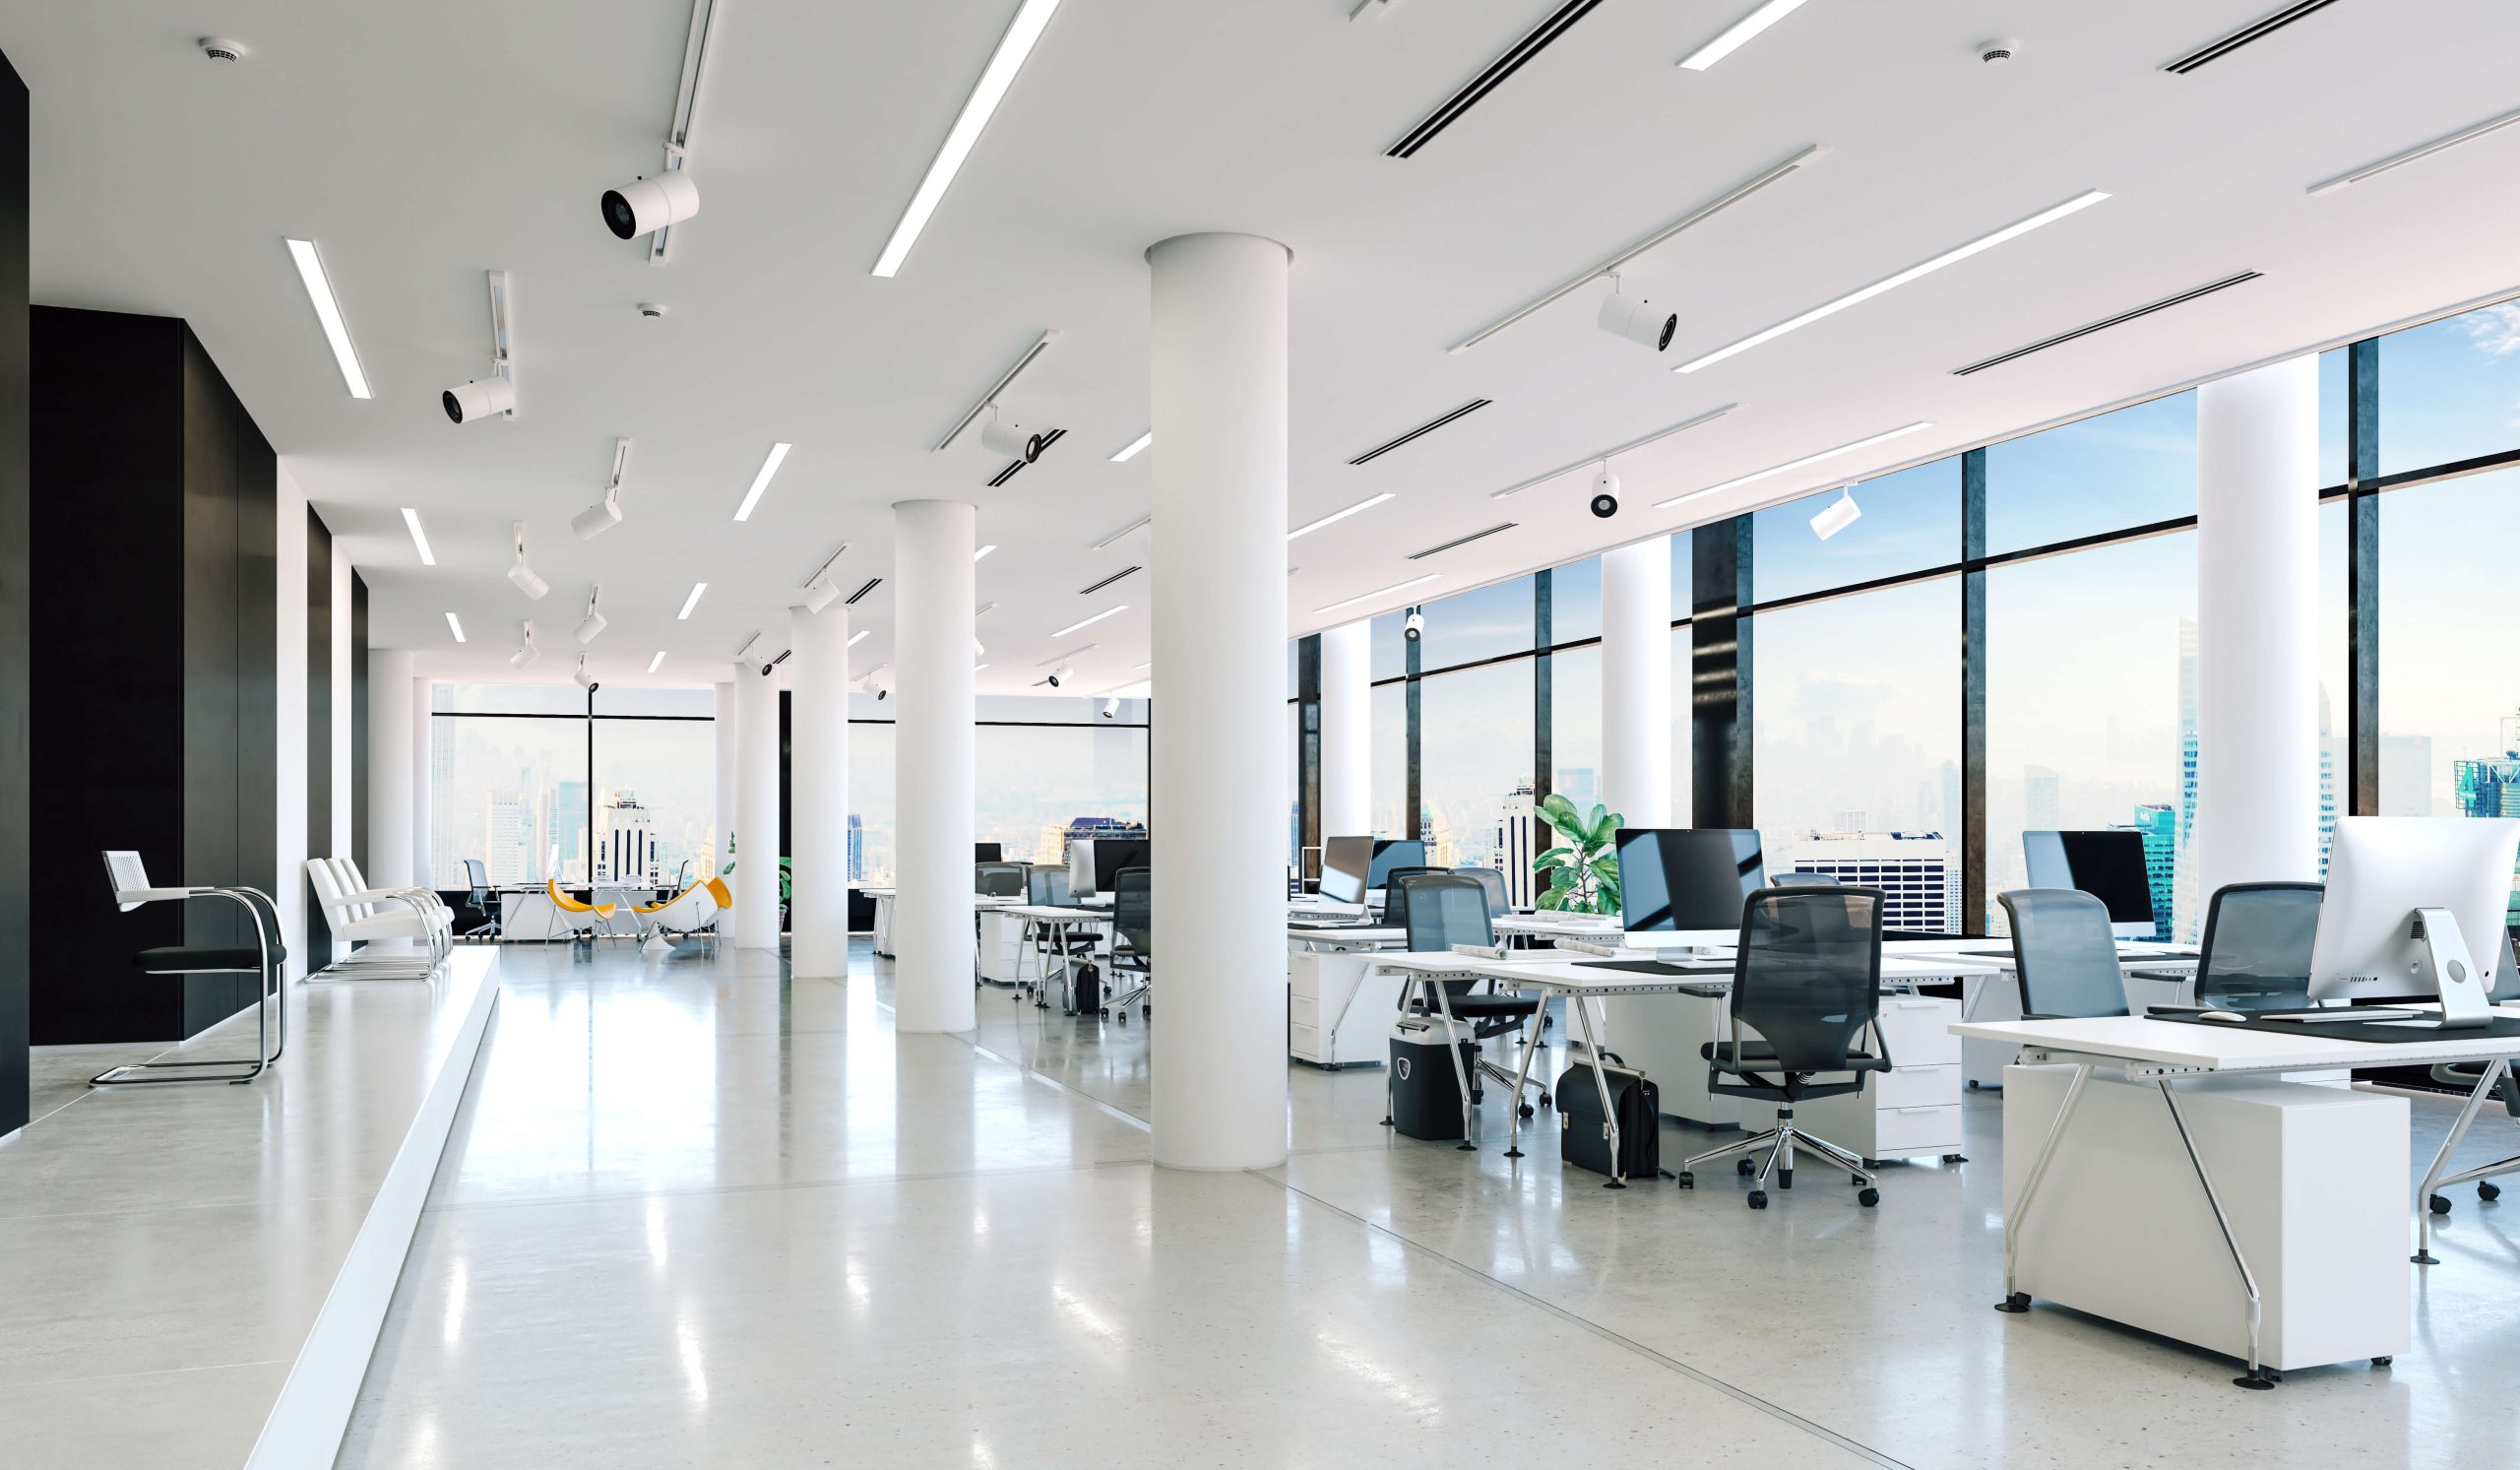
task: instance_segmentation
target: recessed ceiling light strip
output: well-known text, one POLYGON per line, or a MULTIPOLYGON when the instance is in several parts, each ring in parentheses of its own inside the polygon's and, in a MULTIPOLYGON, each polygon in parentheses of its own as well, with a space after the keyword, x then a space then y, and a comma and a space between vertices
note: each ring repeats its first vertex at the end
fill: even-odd
POLYGON ((651 674, 658 671, 666 656, 666 651, 659 650, 654 657, 646 671, 651 674))
POLYGON ((420 560, 424 566, 435 566, 434 556, 415 508, 402 507, 401 513, 420 560))
POLYGON ((966 413, 933 447, 933 452, 942 452, 950 448, 959 436, 994 405, 1002 394, 1045 352, 1058 335, 1055 331, 1043 331, 1033 345, 1027 348, 1001 376, 966 413))
POLYGON ((1298 538, 1395 498, 1394 492, 1384 492, 1350 505, 1289 532, 1287 538, 1291 542, 1298 538))
POLYGON ((1599 4, 1601 0, 1568 0, 1486 67, 1480 74, 1438 106, 1386 151, 1386 158, 1409 159, 1484 97, 1599 4))
POLYGON ((2110 198, 2107 192, 2094 189, 1835 299, 1681 364, 1672 370, 1681 373, 1693 372, 1888 291, 2110 198))
POLYGON ((1492 526, 1410 554, 1409 559, 1421 559, 1516 528, 1518 523, 1507 522, 1492 526))
POLYGON ((353 398, 365 400, 372 398, 372 392, 349 337, 346 321, 314 241, 287 237, 285 241, 308 297, 336 360, 347 391, 353 398))
POLYGON ((2262 278, 2262 273, 2249 270, 2160 299, 1951 371, 1953 375, 1970 375, 2140 318, 2147 315, 2195 300, 2206 295, 2262 278))
POLYGON ((871 635, 871 629, 860 629, 852 634, 847 641, 846 647, 852 648, 871 635))
POLYGON ((687 620, 700 601, 709 584, 703 581, 696 582, 677 614, 677 620, 687 620))
POLYGON ((737 523, 746 521, 756 507, 792 446, 789 442, 781 441, 773 444, 732 518, 737 523))
POLYGON ((454 641, 460 645, 467 642, 463 627, 456 612, 449 610, 444 614, 454 641))
POLYGON ((872 270, 874 276, 887 279, 896 275, 1054 14, 1060 0, 1024 0, 901 218, 872 270))
POLYGON ((1636 259, 1815 160, 1823 150, 1814 144, 1728 191, 1655 232, 1449 347, 1449 353, 1460 353, 1594 282, 1616 273, 1636 259))
POLYGON ((1063 637, 1107 618, 1128 610, 1128 605, 1118 605, 1055 631, 1050 636, 1054 638, 1063 637))
POLYGON ((2324 195, 2486 136, 2520 122, 2520 110, 2504 113, 2309 187, 2307 193, 2312 196, 2324 195))
POLYGON ((1491 400, 1480 398, 1465 404, 1410 430, 1395 438, 1349 461, 1352 466, 1360 466, 1492 404, 1491 400))
POLYGON ((1430 573, 1314 608, 1316 614, 1324 614, 1441 579, 1442 573, 1430 573))
POLYGON ((1680 68, 1704 72, 1799 8, 1807 0, 1765 0, 1757 8, 1677 63, 1680 68))
POLYGON ((1113 463, 1124 463, 1149 447, 1153 437, 1151 428, 1107 458, 1113 463))
POLYGON ((2187 74, 2247 44, 2263 38, 2271 32, 2332 4, 2335 0, 2299 0, 2245 26, 2188 54, 2164 64, 2161 70, 2174 74, 2187 74))
POLYGON ((1663 509, 1819 463, 1932 427, 1930 421, 1918 421, 1731 479, 1655 503, 1654 509, 1663 509))
POLYGON ((1143 516, 1101 541, 1093 543, 1090 549, 1097 550, 1106 549, 1124 540, 1138 531, 1151 526, 1151 515, 1143 516))
POLYGON ((1491 492, 1491 498, 1505 498, 1537 486, 1578 470, 1594 467, 1604 462, 1715 420, 1736 410, 1737 404, 1727 404, 1680 422, 1653 432, 1613 448, 1584 457, 1510 486, 1491 492))

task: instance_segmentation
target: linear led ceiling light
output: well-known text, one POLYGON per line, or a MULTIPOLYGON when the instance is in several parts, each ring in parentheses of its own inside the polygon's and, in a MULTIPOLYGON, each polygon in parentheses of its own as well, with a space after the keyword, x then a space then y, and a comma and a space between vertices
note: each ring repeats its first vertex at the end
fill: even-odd
POLYGON ((1090 549, 1097 550, 1106 549, 1139 531, 1151 526, 1151 515, 1142 517, 1093 544, 1090 549))
POLYGON ((371 399, 372 393, 347 332, 346 324, 314 241, 287 237, 287 245, 311 304, 334 354, 347 390, 354 399, 371 399))
POLYGON ((688 156, 703 67, 714 29, 715 0, 693 0, 689 31, 674 109, 663 151, 662 169, 619 189, 605 190, 600 199, 601 218, 612 234, 625 241, 650 233, 650 262, 662 263, 670 247, 671 227, 697 215, 700 194, 688 170, 688 156))
POLYGON ((591 588, 585 617, 575 630, 576 639, 583 645, 591 644, 607 626, 607 621, 598 610, 600 584, 594 584, 591 588))
POLYGON ((2307 191, 2311 196, 2324 195, 2486 136, 2520 122, 2520 109, 2501 114, 2309 187, 2307 191))
POLYGON ((895 277, 1058 7, 1059 0, 1024 0, 873 267, 872 274, 880 279, 895 277))
POLYGON ((1491 492, 1491 498, 1506 498, 1591 465, 1606 467, 1609 460, 1677 434, 1713 421, 1736 410, 1738 405, 1728 404, 1609 449, 1560 466, 1546 473, 1491 492))
POLYGON ((1329 514, 1289 532, 1287 538, 1290 542, 1312 532, 1395 498, 1394 492, 1384 492, 1360 501, 1329 514))
POLYGON ((1066 636, 1121 612, 1128 610, 1128 605, 1118 605, 1055 631, 1050 636, 1054 638, 1066 636))
POLYGON ((871 629, 862 629, 850 635, 846 646, 852 648, 871 635, 871 629))
POLYGON ((517 416, 515 375, 510 325, 510 277, 505 271, 485 272, 491 330, 492 354, 489 374, 441 393, 442 409, 457 425, 501 415, 512 420, 517 416))
POLYGON ((1391 594, 1419 586, 1440 579, 1443 573, 1429 573, 1418 577, 1315 608, 1315 613, 1329 613, 1391 594))
POLYGON ((1674 372, 1692 372, 1895 288, 2110 198, 2107 192, 2094 189, 1886 278, 1676 366, 1674 372))
POLYGON ((619 494, 625 474, 631 440, 627 437, 618 437, 611 472, 599 500, 572 518, 571 526, 581 540, 591 540, 620 522, 619 494))
POLYGON ((783 441, 774 443, 733 515, 732 520, 738 523, 745 522, 757 505, 792 446, 788 442, 783 441))
POLYGON ((1057 337, 1055 331, 1045 331, 1025 350, 1000 377, 957 421, 933 447, 933 452, 942 452, 951 447, 963 432, 985 414, 993 414, 999 398, 1046 350, 1057 337))
POLYGON ((1108 457, 1111 463, 1124 463, 1149 447, 1153 437, 1151 428, 1108 457))
POLYGON ((1600 279, 1615 275, 1624 267, 1681 233, 1815 160, 1823 151, 1814 144, 1754 176, 1739 183, 1705 204, 1466 337, 1447 350, 1458 354, 1600 279))
POLYGON ((1919 421, 1842 445, 1658 502, 1654 508, 1662 509, 1819 463, 1932 427, 1930 421, 1919 421))
POLYGON ((1681 69, 1704 72, 1799 8, 1806 0, 1766 0, 1754 10, 1677 63, 1681 69))
POLYGON ((655 655, 646 671, 650 674, 656 673, 666 657, 666 651, 659 650, 655 655))
POLYGON ((984 558, 998 547, 994 543, 976 547, 973 558, 976 563, 984 558))
POLYGON ((435 566, 433 552, 427 540, 415 508, 403 507, 401 513, 421 562, 425 566, 435 566))
POLYGON ((695 583, 677 614, 677 620, 688 620, 706 590, 708 584, 704 581, 695 583))
POLYGON ((467 640, 460 620, 456 612, 449 610, 444 614, 454 641, 459 644, 464 644, 467 640))
POLYGON ((548 584, 531 569, 527 561, 525 531, 525 522, 521 520, 514 523, 513 541, 516 558, 507 575, 509 580, 531 600, 538 601, 548 593, 548 584))

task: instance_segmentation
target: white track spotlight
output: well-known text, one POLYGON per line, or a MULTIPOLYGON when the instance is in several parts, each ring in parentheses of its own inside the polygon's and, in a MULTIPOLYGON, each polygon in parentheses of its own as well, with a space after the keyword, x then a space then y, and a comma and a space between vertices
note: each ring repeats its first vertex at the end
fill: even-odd
POLYGON ((1102 702, 1101 712, 1102 718, 1106 720, 1115 719, 1120 707, 1120 700, 1115 696, 1106 696, 1102 702))
POLYGON ((1676 331, 1676 314, 1660 309, 1645 297, 1626 297, 1619 290, 1619 277, 1612 275, 1612 293, 1604 300, 1597 323, 1602 330, 1638 344, 1658 352, 1668 349, 1676 331))
POLYGON ((839 598, 840 592, 836 585, 819 576, 804 588, 802 605, 809 611, 819 613, 839 598))
POLYGON ((578 658, 572 680, 589 693, 593 693, 598 684, 588 672, 586 665, 588 656, 582 653, 578 658))
POLYGON ((696 183, 686 170, 676 169, 639 178, 630 185, 604 191, 600 203, 604 223, 616 237, 626 241, 695 217, 700 201, 696 183))
POLYGON ((547 583, 531 569, 527 562, 525 540, 525 522, 514 522, 515 562, 507 574, 509 580, 531 600, 538 601, 546 595, 549 589, 547 583))
POLYGON ((896 686, 886 665, 879 665, 861 677, 859 684, 862 690, 880 702, 885 700, 896 686))
POLYGON ((591 644, 606 627, 607 621, 598 609, 600 590, 600 584, 596 584, 591 588, 585 619, 578 625, 575 635, 577 640, 582 645, 591 644))
POLYGON ((1424 627, 1424 620, 1422 612, 1413 608, 1406 616, 1404 622, 1404 639, 1413 644, 1421 640, 1424 627))
POLYGON ((983 448, 997 454, 1017 458, 1027 464, 1035 463, 1042 449, 1040 436, 1028 433, 1019 423, 998 416, 996 409, 992 404, 990 420, 982 425, 978 438, 983 448))
POLYGON ((626 469, 626 462, 631 442, 627 437, 617 438, 612 472, 599 500, 572 518, 572 528, 581 540, 590 540, 621 522, 622 514, 619 505, 619 494, 626 469))
POLYGON ((1841 498, 1812 517, 1809 523, 1816 537, 1823 541, 1829 540, 1858 519, 1861 514, 1860 506, 1852 498, 1852 485, 1842 489, 1841 498))
POLYGON ((484 420, 512 412, 515 406, 515 389, 512 381, 502 375, 468 382, 442 393, 442 405, 449 418, 457 424, 484 420))
POLYGON ((532 622, 529 618, 523 622, 523 640, 520 648, 510 659, 512 668, 523 669, 533 662, 537 655, 537 651, 535 645, 532 622))
POLYGON ((1618 508, 1617 494, 1620 488, 1620 480, 1605 460, 1593 480, 1590 508, 1595 516, 1606 519, 1615 515, 1618 508))
POLYGON ((1046 677, 1046 683, 1053 688, 1059 687, 1073 675, 1072 665, 1062 664, 1054 668, 1046 677))

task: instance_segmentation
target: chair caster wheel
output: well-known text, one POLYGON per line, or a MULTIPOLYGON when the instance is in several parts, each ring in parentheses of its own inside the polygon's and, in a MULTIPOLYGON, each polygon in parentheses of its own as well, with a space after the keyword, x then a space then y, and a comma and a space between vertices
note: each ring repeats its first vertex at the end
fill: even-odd
POLYGON ((1549 1093, 1544 1092, 1539 1095, 1538 1102, 1539 1107, 1545 1110, 1552 1108, 1552 1099, 1549 1093))
POLYGON ((2490 1201, 2498 1198, 2501 1192, 2499 1186, 2488 1182, 2479 1183, 2477 1192, 2480 1199, 2486 1201, 2490 1201))
POLYGON ((2452 1201, 2446 1197, 2438 1194, 2432 1194, 2426 1201, 2431 1214, 2446 1216, 2452 1211, 2452 1201))
POLYGON ((1755 1173, 1755 1167, 1749 1159, 1745 1158, 1736 1159, 1736 1176, 1746 1178, 1755 1173))
POLYGON ((1470 1100, 1474 1106, 1483 1103, 1483 1089, 1474 1088, 1470 1095, 1470 1100))
POLYGON ((1694 1185, 1693 1174, 1684 1170, 1676 1176, 1676 1186, 1683 1189, 1693 1189, 1694 1185))
POLYGON ((1956 1153, 1948 1153, 1940 1156, 1940 1162, 1946 1165, 1964 1164, 1968 1162, 1966 1156, 1956 1153))
POLYGON ((2374 1368, 2387 1368, 2393 1365, 2393 1356, 2378 1356, 2369 1360, 2370 1366, 2374 1368))
POLYGON ((1518 1112, 1520 1118, 1527 1119, 1533 1118, 1537 1113, 1533 1105, 1526 1103, 1519 1107, 1518 1112))
POLYGON ((1142 1004, 1141 1009, 1141 1018, 1147 1020, 1151 1020, 1151 1004, 1142 1004))
POLYGON ((1858 1204, 1865 1208, 1872 1208, 1878 1205, 1880 1195, 1877 1188, 1867 1187, 1860 1190, 1857 1196, 1858 1204))
POLYGON ((1754 1189, 1746 1196, 1748 1207, 1754 1210, 1765 1210, 1768 1206, 1768 1197, 1765 1191, 1754 1189))

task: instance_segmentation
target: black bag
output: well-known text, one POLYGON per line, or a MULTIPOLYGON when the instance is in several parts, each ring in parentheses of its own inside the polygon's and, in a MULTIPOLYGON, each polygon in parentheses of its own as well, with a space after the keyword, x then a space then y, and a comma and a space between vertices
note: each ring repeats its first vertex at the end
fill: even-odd
MULTIPOLYGON (((1388 1078, 1391 1118, 1395 1129, 1406 1136, 1428 1141, 1455 1141, 1465 1138, 1463 1102, 1459 1078, 1445 1054, 1444 1029, 1440 1021, 1414 1017, 1397 1022, 1390 1040, 1390 1070, 1388 1078)), ((1459 1041, 1463 1075, 1476 1079, 1478 1053, 1474 1041, 1459 1041)))
POLYGON ((1099 1012, 1103 1006, 1103 995, 1099 967, 1091 963, 1076 963, 1070 967, 1068 984, 1075 1013, 1099 1012))
MULTIPOLYGON (((1659 1088, 1640 1071, 1617 1063, 1614 1055, 1602 1070, 1618 1122, 1620 1160, 1616 1178, 1650 1179, 1660 1175, 1659 1088)), ((1559 1076, 1552 1096, 1561 1120, 1561 1162, 1602 1174, 1612 1175, 1607 1124, 1590 1062, 1580 1061, 1559 1076)))

